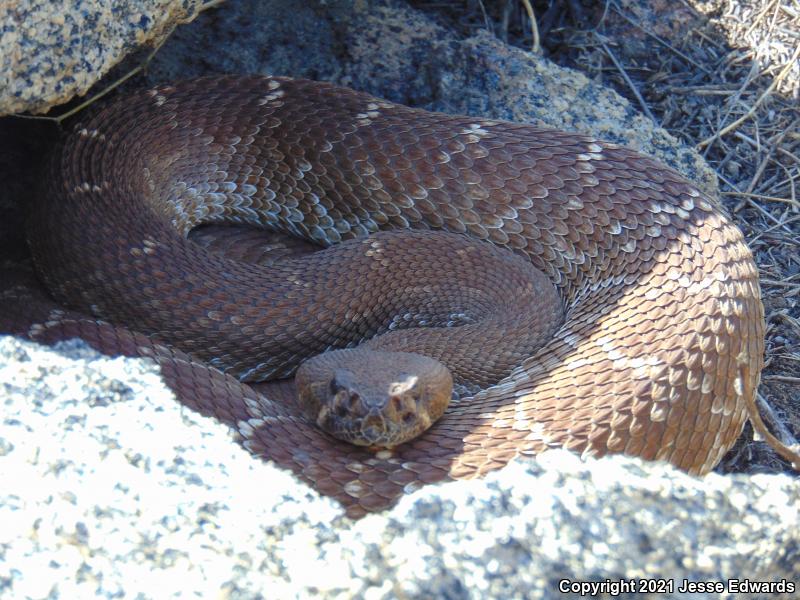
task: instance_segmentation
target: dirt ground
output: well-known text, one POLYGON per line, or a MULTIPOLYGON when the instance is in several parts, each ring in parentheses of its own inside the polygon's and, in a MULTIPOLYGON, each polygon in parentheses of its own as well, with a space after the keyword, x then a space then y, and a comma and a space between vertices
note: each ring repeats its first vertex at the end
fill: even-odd
MULTIPOLYGON (((658 124, 698 151, 718 174, 723 204, 743 231, 759 265, 766 320, 766 362, 759 391, 762 413, 771 429, 790 444, 800 437, 800 6, 796 0, 624 0, 601 2, 574 0, 421 0, 411 3, 467 35, 483 27, 510 43, 540 53, 561 65, 580 70, 590 78, 615 89, 658 124), (530 11, 535 17, 536 29, 531 28, 530 11)), ((762 442, 753 442, 749 424, 745 436, 718 467, 723 471, 787 471, 791 468, 762 442)))

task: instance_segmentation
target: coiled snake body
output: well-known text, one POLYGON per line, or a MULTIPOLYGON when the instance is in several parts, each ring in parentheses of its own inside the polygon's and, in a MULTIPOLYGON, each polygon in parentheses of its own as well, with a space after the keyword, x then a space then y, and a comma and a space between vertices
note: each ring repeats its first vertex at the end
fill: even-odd
MULTIPOLYGON (((249 449, 294 470, 320 490, 341 500, 353 516, 390 505, 400 494, 427 482, 475 476, 500 467, 512 459, 558 445, 588 454, 623 453, 669 462, 692 473, 705 473, 713 467, 740 434, 762 368, 764 326, 756 266, 740 232, 704 194, 674 171, 638 153, 582 135, 522 125, 411 109, 328 84, 274 77, 215 77, 157 88, 112 104, 72 134, 54 160, 50 178, 32 213, 29 236, 37 267, 53 296, 70 307, 111 320, 115 325, 77 316, 47 325, 54 338, 78 334, 104 351, 156 357, 168 382, 184 402, 236 426, 249 449), (267 358, 231 370, 244 346, 280 346, 284 362, 304 348, 287 321, 285 336, 262 337, 266 327, 256 309, 261 266, 220 259, 184 238, 198 223, 251 223, 298 235, 325 246, 386 229, 436 229, 463 234, 511 250, 545 273, 561 295, 565 318, 545 342, 498 383, 451 406, 429 431, 407 444, 376 452, 336 441, 305 420, 277 388, 253 388, 230 377, 266 367, 267 358), (195 350, 212 347, 218 357, 199 363, 195 350), (144 307, 124 301, 134 291, 149 298, 144 307), (162 319, 177 318, 172 332, 157 325, 162 319), (123 326, 157 334, 154 341, 123 326), (179 348, 165 345, 172 333, 179 348)), ((326 298, 321 306, 298 305, 296 318, 321 315, 339 298, 326 298)), ((367 314, 370 298, 361 293, 350 307, 367 314)), ((478 363, 484 351, 480 345, 469 350, 478 363)))

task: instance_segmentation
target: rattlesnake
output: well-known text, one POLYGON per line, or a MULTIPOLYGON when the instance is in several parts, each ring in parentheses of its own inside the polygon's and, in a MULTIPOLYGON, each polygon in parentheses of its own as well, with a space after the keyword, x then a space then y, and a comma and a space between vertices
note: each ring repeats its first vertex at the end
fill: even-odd
MULTIPOLYGON (((45 341, 77 334, 104 351, 155 357, 180 400, 235 426, 249 449, 294 470, 318 489, 342 501, 353 515, 389 506, 400 494, 432 481, 475 476, 500 467, 513 458, 560 446, 590 455, 621 453, 669 462, 692 473, 707 473, 740 435, 763 365, 764 321, 756 267, 741 234, 714 201, 673 170, 642 154, 584 135, 472 117, 443 115, 405 107, 329 84, 275 77, 226 75, 154 88, 114 102, 77 129, 55 155, 46 185, 30 216, 29 240, 40 275, 57 301, 114 324, 62 311, 30 333, 45 341), (220 372, 231 364, 221 357, 201 364, 197 354, 211 346, 231 358, 241 345, 264 347, 276 342, 261 338, 258 311, 228 312, 232 305, 253 306, 261 265, 247 264, 234 268, 184 237, 197 224, 222 221, 265 226, 325 246, 386 230, 444 230, 507 249, 542 271, 559 292, 565 319, 545 342, 498 383, 453 404, 428 432, 391 450, 362 449, 332 439, 301 415, 286 384, 254 388, 220 372), (161 324, 178 312, 175 340, 161 324), (145 306, 127 301, 133 291, 151 298, 145 306)), ((300 305, 295 314, 317 310, 300 305)))

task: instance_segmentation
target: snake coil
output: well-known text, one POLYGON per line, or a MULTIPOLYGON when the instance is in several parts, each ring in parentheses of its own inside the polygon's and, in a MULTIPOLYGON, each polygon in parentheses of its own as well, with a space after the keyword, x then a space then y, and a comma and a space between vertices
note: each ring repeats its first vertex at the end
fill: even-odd
MULTIPOLYGON (((29 236, 37 267, 51 293, 64 304, 112 322, 75 318, 48 325, 53 336, 80 335, 104 351, 153 356, 181 400, 236 426, 248 448, 294 470, 320 490, 341 500, 353 515, 385 507, 404 492, 433 481, 476 476, 506 464, 511 459, 559 445, 589 455, 620 453, 667 461, 691 473, 705 473, 715 465, 741 432, 763 365, 764 320, 756 266, 741 233, 711 199, 670 168, 633 151, 578 134, 472 117, 443 115, 409 108, 328 84, 275 77, 224 77, 199 79, 142 92, 111 104, 72 134, 54 160, 47 187, 33 211, 29 236), (290 322, 280 323, 287 333, 266 340, 258 311, 260 267, 243 263, 234 267, 184 238, 198 223, 247 223, 278 230, 327 246, 382 230, 440 230, 461 233, 512 251, 546 274, 559 293, 566 317, 544 344, 498 383, 449 407, 440 421, 421 437, 395 449, 372 452, 333 440, 302 417, 278 392, 243 384, 216 369, 240 362, 241 348, 274 346, 284 359, 305 350, 290 322), (194 353, 212 347, 218 356, 202 364, 194 353), (144 305, 125 301, 133 294, 148 299, 144 305), (155 341, 134 331, 157 334, 155 341)), ((319 315, 340 298, 327 298, 320 304, 293 307, 298 320, 319 315)), ((369 313, 369 293, 354 299, 362 313, 369 313)), ((264 369, 270 358, 257 355, 248 369, 264 369)), ((488 360, 479 346, 472 349, 477 360, 488 360)))

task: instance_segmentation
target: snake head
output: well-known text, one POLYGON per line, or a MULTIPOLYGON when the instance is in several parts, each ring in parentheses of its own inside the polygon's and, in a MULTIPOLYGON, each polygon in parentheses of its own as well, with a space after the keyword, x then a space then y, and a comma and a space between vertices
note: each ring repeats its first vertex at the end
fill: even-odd
POLYGON ((328 352, 308 360, 298 368, 295 380, 301 408, 306 416, 324 430, 341 440, 358 445, 392 447, 412 439, 427 429, 444 411, 452 396, 453 380, 449 370, 437 360, 417 354, 402 352, 388 352, 357 348, 328 352))

